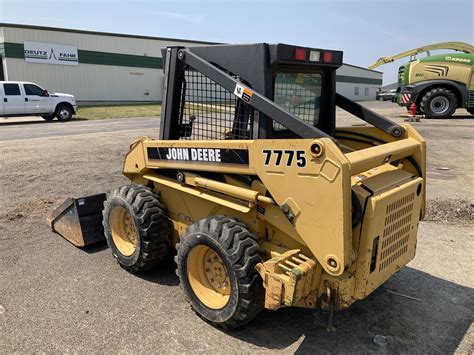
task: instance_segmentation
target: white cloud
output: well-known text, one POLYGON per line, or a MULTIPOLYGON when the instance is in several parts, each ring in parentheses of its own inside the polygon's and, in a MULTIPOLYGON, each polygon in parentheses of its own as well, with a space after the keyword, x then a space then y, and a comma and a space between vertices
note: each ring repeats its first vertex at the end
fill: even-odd
POLYGON ((187 22, 189 23, 200 24, 204 21, 205 17, 201 15, 191 15, 183 13, 178 12, 164 11, 147 11, 147 14, 152 14, 150 15, 160 17, 187 22))

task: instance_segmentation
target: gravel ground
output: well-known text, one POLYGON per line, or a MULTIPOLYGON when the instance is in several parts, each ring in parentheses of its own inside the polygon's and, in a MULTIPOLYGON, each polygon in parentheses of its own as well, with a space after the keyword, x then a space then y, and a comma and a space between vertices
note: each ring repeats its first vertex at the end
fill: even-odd
MULTIPOLYGON (((311 311, 299 309, 283 309, 277 312, 265 311, 253 322, 238 331, 226 332, 213 328, 195 316, 184 300, 172 263, 138 277, 125 272, 114 261, 109 250, 103 244, 91 250, 79 250, 50 231, 45 224, 45 216, 67 196, 81 196, 101 192, 128 182, 120 173, 123 158, 130 142, 142 135, 156 135, 157 129, 141 128, 138 119, 121 121, 118 131, 94 131, 87 127, 87 132, 75 135, 70 132, 31 139, 21 139, 27 130, 34 132, 50 125, 24 124, 21 130, 12 126, 14 134, 0 142, 0 302, 0 353, 23 352, 190 352, 247 353, 252 352, 317 353, 454 353, 470 353, 474 352, 472 327, 474 303, 472 203, 474 199, 472 122, 466 115, 450 120, 425 120, 414 124, 428 141, 428 218, 421 223, 416 258, 369 297, 336 315, 337 332, 328 334, 322 326, 315 327, 311 311), (389 344, 383 348, 378 347, 371 342, 375 335, 385 335, 389 344), (416 300, 393 294, 391 291, 417 298, 416 300)), ((401 122, 403 110, 389 103, 373 102, 366 105, 401 122)), ((63 126, 73 131, 78 128, 73 125, 85 122, 72 122, 63 126)), ((340 112, 341 119, 351 119, 340 112)))

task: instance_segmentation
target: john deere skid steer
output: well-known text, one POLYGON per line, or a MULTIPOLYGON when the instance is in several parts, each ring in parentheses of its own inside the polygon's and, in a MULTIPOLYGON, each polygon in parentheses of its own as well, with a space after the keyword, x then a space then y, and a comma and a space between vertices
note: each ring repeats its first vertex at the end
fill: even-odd
MULTIPOLYGON (((155 139, 144 137, 132 144, 124 162, 123 172, 132 182, 107 194, 103 210, 104 233, 113 255, 126 270, 136 272, 155 267, 176 249, 177 271, 185 297, 200 316, 213 324, 233 329, 250 321, 264 308, 275 310, 290 306, 341 310, 366 297, 414 257, 418 224, 424 213, 425 193, 425 141, 409 124, 399 125, 335 93, 336 69, 342 65, 342 52, 285 45, 254 44, 250 45, 223 45, 187 48, 171 47, 164 50, 165 67, 160 136, 155 139), (335 118, 336 105, 363 120, 368 124, 336 129, 335 118)), ((51 226, 61 225, 65 212, 52 219, 51 226)), ((73 212, 78 203, 68 205, 73 212)), ((97 203, 96 213, 102 209, 101 203, 97 203)), ((67 227, 62 234, 68 238, 67 227)))

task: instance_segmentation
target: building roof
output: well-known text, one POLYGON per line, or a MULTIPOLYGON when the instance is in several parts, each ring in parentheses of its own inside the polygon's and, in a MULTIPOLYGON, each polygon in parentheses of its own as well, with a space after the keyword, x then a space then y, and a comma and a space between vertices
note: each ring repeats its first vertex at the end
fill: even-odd
POLYGON ((116 37, 120 37, 140 39, 160 40, 169 41, 182 42, 202 44, 219 44, 218 42, 214 42, 193 40, 182 39, 162 37, 146 36, 140 35, 126 34, 107 32, 74 29, 44 26, 32 25, 19 24, 5 23, 0 23, 0 27, 18 28, 60 32, 78 33, 83 34, 98 35, 116 37))
POLYGON ((374 72, 378 73, 383 74, 383 72, 371 69, 369 69, 367 68, 354 65, 345 63, 343 63, 343 65, 356 68, 372 72, 374 72))
MULTIPOLYGON (((218 42, 203 41, 183 39, 172 38, 164 37, 159 37, 139 35, 118 33, 95 31, 64 28, 44 26, 19 24, 5 23, 0 23, 0 27, 18 28, 40 30, 62 32, 76 33, 85 34, 118 37, 141 39, 159 40, 181 42, 193 43, 200 44, 223 44, 218 42)), ((383 74, 383 72, 378 71, 350 64, 343 63, 343 65, 360 69, 372 72, 383 74)))

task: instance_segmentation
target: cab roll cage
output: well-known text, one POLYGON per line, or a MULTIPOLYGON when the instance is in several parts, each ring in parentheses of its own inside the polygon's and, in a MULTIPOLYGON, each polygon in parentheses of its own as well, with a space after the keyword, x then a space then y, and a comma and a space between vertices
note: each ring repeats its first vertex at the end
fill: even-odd
MULTIPOLYGON (((335 131, 335 105, 396 138, 401 137, 405 131, 403 127, 390 120, 335 92, 335 70, 339 66, 331 67, 329 89, 336 94, 325 98, 335 103, 331 105, 327 105, 325 118, 329 117, 331 122, 325 124, 329 133, 307 123, 278 105, 269 98, 272 91, 267 88, 272 82, 269 75, 263 75, 256 88, 248 86, 219 68, 216 64, 217 61, 204 59, 202 55, 209 51, 211 56, 219 53, 218 49, 227 46, 211 46, 190 48, 178 47, 169 47, 163 50, 163 58, 165 62, 163 96, 161 112, 161 120, 160 139, 165 140, 179 139, 179 112, 182 95, 183 76, 187 67, 200 73, 233 94, 237 87, 247 90, 252 94, 246 103, 255 109, 254 121, 255 122, 251 138, 262 137, 260 126, 266 116, 287 128, 290 132, 302 138, 320 138, 325 137, 333 139, 335 131)), ((259 49, 278 45, 257 44, 253 45, 231 46, 238 49, 251 49, 264 67, 268 59, 261 55, 259 49)), ((261 72, 268 74, 268 68, 264 68, 261 72)), ((256 70, 260 68, 256 59, 256 70)))

